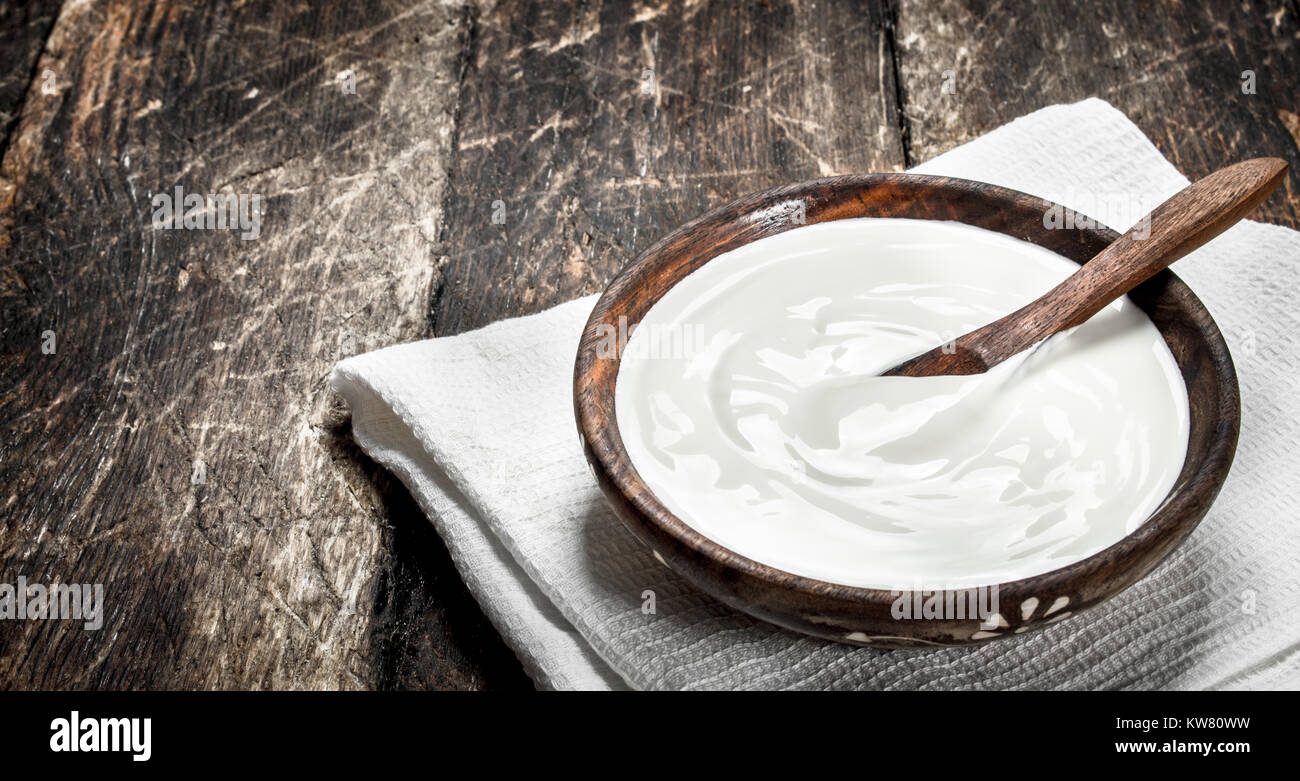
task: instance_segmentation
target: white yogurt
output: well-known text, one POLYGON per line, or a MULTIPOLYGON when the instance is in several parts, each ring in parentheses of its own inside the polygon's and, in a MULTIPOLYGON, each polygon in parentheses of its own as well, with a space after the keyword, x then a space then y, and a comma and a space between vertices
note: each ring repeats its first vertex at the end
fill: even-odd
POLYGON ((840 584, 880 588, 961 588, 1009 581, 1057 569, 1102 550, 1132 532, 1158 507, 1182 468, 1188 438, 1188 402, 1181 374, 1157 329, 1129 299, 1120 299, 1083 325, 976 377, 881 378, 880 370, 1004 315, 1044 293, 1079 267, 1052 252, 996 233, 955 223, 896 219, 851 219, 793 229, 719 256, 672 288, 633 331, 624 351, 616 389, 616 419, 632 464, 660 500, 685 523, 729 549, 782 570, 840 584))

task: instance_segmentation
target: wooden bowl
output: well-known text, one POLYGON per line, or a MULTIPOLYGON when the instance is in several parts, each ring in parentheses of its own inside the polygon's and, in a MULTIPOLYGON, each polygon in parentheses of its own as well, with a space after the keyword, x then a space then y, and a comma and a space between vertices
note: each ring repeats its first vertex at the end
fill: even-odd
POLYGON ((619 434, 614 404, 620 358, 597 352, 603 324, 617 330, 620 321, 635 324, 679 280, 719 255, 747 243, 806 224, 856 217, 891 217, 959 221, 1034 243, 1083 264, 1118 236, 1107 228, 1048 229, 1043 214, 1057 205, 1020 192, 961 179, 907 174, 872 174, 823 179, 760 192, 721 207, 676 230, 643 253, 620 273, 600 298, 582 334, 575 367, 575 409, 581 437, 596 478, 617 515, 664 563, 697 587, 737 609, 789 629, 846 643, 896 648, 977 643, 1021 633, 1078 614, 1123 590, 1147 574, 1194 529, 1216 496, 1230 468, 1239 431, 1239 393, 1233 364, 1224 338, 1202 303, 1174 273, 1164 270, 1129 295, 1160 330, 1181 371, 1189 395, 1190 427, 1185 465, 1163 503, 1138 529, 1109 547, 1073 564, 1033 577, 996 584, 999 615, 982 626, 980 619, 894 619, 890 609, 900 597, 915 599, 915 594, 841 585, 792 574, 742 556, 701 535, 665 508, 634 470, 619 434))

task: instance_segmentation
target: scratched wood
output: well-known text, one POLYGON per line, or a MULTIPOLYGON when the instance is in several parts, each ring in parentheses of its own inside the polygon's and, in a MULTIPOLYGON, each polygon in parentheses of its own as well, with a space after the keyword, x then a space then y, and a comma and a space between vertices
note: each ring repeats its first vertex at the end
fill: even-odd
POLYGON ((1149 2, 1046 0, 1001 3, 978 0, 899 0, 897 40, 910 156, 920 162, 980 135, 1017 116, 1047 105, 1100 96, 1129 116, 1185 175, 1194 180, 1233 162, 1260 156, 1281 157, 1289 161, 1292 171, 1278 192, 1255 214, 1256 218, 1300 228, 1300 109, 1295 100, 1300 91, 1300 7, 1292 0, 1253 2, 1149 2), (950 89, 944 90, 945 72, 951 71, 950 89), (1253 85, 1243 75, 1247 70, 1254 73, 1253 85))
POLYGON ((4 348, 0 373, 0 506, 0 581, 96 582, 105 584, 106 624, 96 633, 67 621, 0 621, 0 686, 16 688, 317 688, 530 686, 525 676, 457 579, 445 549, 408 495, 350 443, 345 414, 324 379, 342 353, 426 336, 425 304, 431 284, 465 24, 464 10, 435 3, 340 3, 330 6, 261 0, 236 5, 110 2, 68 3, 26 71, 25 103, 7 146, 2 174, 12 198, 4 213, 0 316, 4 348), (155 230, 150 195, 179 186, 194 193, 262 194, 265 210, 259 237, 246 241, 231 230, 155 230), (53 355, 40 349, 47 329, 57 337, 53 355), (42 90, 46 70, 54 74, 52 95, 42 90), (355 95, 338 75, 353 70, 355 95))
MULTIPOLYGON (((527 687, 518 664, 465 592, 439 539, 400 484, 352 445, 346 412, 324 384, 329 368, 343 353, 470 328, 599 290, 626 261, 681 222, 748 191, 827 174, 902 169, 1041 106, 1100 94, 1130 115, 1189 177, 1202 175, 1232 159, 1269 154, 1296 162, 1295 4, 1153 4, 989 3, 972 0, 701 2, 417 2, 184 4, 42 0, 0 8, 0 334, 0 583, 27 578, 106 583, 107 625, 93 634, 59 622, 0 623, 0 688, 527 687), (243 242, 231 231, 152 229, 150 197, 179 185, 195 193, 262 194, 266 205, 259 238, 243 242), (1256 94, 1242 95, 1240 72, 1256 71, 1256 94), (955 71, 956 94, 942 92, 943 70, 955 71), (41 352, 45 330, 56 334, 56 353, 41 352)), ((1295 175, 1266 213, 1283 224, 1297 225, 1295 175)))
POLYGON ((438 334, 452 333, 601 290, 623 264, 673 227, 755 189, 819 176, 869 170, 897 170, 902 164, 891 50, 883 9, 831 0, 810 7, 797 2, 682 4, 671 8, 648 3, 611 4, 503 3, 479 9, 474 15, 453 160, 442 266, 430 306, 438 334))

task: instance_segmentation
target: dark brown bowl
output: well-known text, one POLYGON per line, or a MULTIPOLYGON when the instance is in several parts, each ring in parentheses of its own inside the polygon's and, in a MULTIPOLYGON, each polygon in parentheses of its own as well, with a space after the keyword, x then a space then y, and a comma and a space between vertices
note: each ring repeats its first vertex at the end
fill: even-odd
POLYGON ((1034 629, 1076 614, 1111 597, 1146 575, 1195 528, 1210 506, 1229 471, 1239 431, 1239 392, 1227 343, 1204 306, 1179 278, 1166 269, 1129 295, 1161 331, 1181 371, 1190 399, 1190 429, 1185 465, 1164 502, 1138 529, 1108 548, 1074 564, 1033 577, 996 584, 1000 616, 982 628, 979 618, 894 619, 890 608, 900 596, 914 598, 911 593, 839 585, 785 572, 735 553, 698 533, 666 509, 634 470, 619 434, 613 405, 620 358, 597 352, 603 325, 617 329, 621 317, 634 324, 679 280, 719 255, 747 243, 805 224, 857 217, 895 217, 959 221, 1034 243, 1082 264, 1118 237, 1108 228, 1048 229, 1043 216, 1054 204, 1020 192, 962 179, 908 174, 872 174, 822 179, 757 193, 721 207, 671 233, 627 265, 599 299, 582 335, 575 367, 575 409, 583 445, 598 482, 619 518, 666 564, 697 587, 737 609, 792 630, 841 642, 894 648, 977 643, 1034 629))

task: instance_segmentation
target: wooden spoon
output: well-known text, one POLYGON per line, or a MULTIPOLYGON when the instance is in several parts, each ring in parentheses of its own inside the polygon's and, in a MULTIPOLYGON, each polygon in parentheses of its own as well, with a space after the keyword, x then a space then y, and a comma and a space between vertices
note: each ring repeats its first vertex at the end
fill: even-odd
POLYGON ((1147 279, 1226 230, 1263 202, 1282 180, 1288 167, 1284 159, 1257 158, 1226 167, 1192 184, 1158 206, 1145 218, 1052 290, 1013 313, 887 370, 885 376, 977 375, 1058 332, 1077 326, 1147 279))

